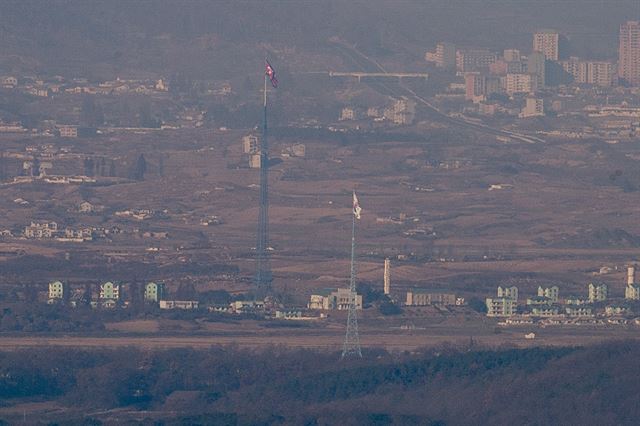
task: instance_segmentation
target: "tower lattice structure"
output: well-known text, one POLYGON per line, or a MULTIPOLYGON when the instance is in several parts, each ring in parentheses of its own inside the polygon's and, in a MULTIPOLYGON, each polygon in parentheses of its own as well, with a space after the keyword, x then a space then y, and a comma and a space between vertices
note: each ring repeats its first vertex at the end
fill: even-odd
POLYGON ((268 209, 269 205, 268 196, 268 175, 269 159, 268 155, 267 106, 267 77, 265 74, 264 94, 263 119, 262 136, 260 144, 260 185, 259 210, 256 250, 256 271, 254 279, 257 296, 263 297, 270 291, 273 278, 272 276, 269 251, 269 230, 268 209))
POLYGON ((347 326, 345 338, 343 346, 342 358, 355 357, 362 357, 361 349, 358 331, 357 313, 356 306, 356 277, 357 273, 355 259, 355 250, 356 246, 355 237, 355 230, 356 216, 353 214, 352 225, 351 263, 350 288, 350 296, 348 312, 347 326))

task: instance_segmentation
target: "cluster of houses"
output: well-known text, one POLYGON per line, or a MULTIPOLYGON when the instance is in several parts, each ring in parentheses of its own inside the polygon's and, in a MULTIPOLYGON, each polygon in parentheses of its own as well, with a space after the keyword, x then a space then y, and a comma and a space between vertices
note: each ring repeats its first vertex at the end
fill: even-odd
MULTIPOLYGON (((519 304, 518 287, 497 287, 497 297, 486 298, 487 317, 507 318, 506 323, 510 324, 527 323, 532 323, 534 319, 553 319, 559 322, 570 320, 593 319, 602 314, 607 317, 622 317, 634 314, 628 304, 611 300, 608 286, 603 283, 589 283, 586 297, 569 296, 561 300, 559 296, 559 290, 558 286, 546 287, 538 287, 537 295, 527 298, 524 305, 519 304)), ((640 285, 635 283, 635 269, 632 265, 628 267, 624 302, 635 302, 640 301, 640 285)), ((615 318, 607 322, 622 323, 628 323, 624 318, 615 318)))
MULTIPOLYGON (((73 307, 81 305, 89 305, 94 308, 114 309, 118 307, 126 307, 131 303, 123 297, 123 287, 121 284, 108 281, 100 285, 97 292, 89 290, 83 286, 74 288, 60 281, 54 281, 48 284, 48 294, 47 303, 51 304, 62 303, 68 304, 73 307)), ((165 298, 166 294, 164 283, 149 282, 144 287, 143 298, 145 302, 157 304, 162 309, 199 309, 199 302, 196 300, 168 300, 165 298)))
MULTIPOLYGON (((247 156, 250 169, 251 168, 260 168, 261 163, 260 146, 260 141, 259 137, 253 134, 249 134, 244 136, 241 140, 243 153, 247 156)), ((283 149, 281 153, 281 158, 289 158, 293 157, 304 158, 306 154, 306 146, 300 143, 296 143, 283 149)))
POLYGON ((364 109, 356 107, 346 107, 342 108, 339 119, 341 121, 347 121, 372 120, 375 122, 390 122, 396 125, 407 125, 413 122, 415 118, 415 111, 416 103, 408 98, 401 98, 399 99, 392 99, 390 105, 385 108, 381 108, 371 107, 364 109))
POLYGON ((49 222, 36 222, 32 221, 29 225, 25 227, 23 234, 26 239, 54 239, 60 241, 72 241, 77 242, 92 241, 94 238, 103 237, 108 233, 107 229, 100 229, 93 227, 84 227, 76 228, 66 227, 64 230, 59 228, 57 223, 53 221, 49 222))

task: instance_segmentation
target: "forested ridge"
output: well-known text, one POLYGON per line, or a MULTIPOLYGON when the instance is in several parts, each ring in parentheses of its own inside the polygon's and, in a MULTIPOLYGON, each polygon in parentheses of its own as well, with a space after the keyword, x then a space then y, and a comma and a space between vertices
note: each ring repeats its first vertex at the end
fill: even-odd
POLYGON ((256 351, 233 348, 213 347, 209 350, 178 349, 150 352, 135 350, 86 350, 52 349, 0 353, 0 399, 5 407, 29 401, 52 401, 67 409, 49 420, 65 423, 101 422, 100 414, 88 417, 87 413, 124 407, 131 421, 204 424, 533 424, 636 424, 640 411, 638 395, 640 390, 640 342, 616 342, 587 348, 478 349, 445 348, 408 353, 368 352, 362 361, 339 361, 339 354, 280 348, 256 351), (142 418, 135 417, 143 410, 142 418))

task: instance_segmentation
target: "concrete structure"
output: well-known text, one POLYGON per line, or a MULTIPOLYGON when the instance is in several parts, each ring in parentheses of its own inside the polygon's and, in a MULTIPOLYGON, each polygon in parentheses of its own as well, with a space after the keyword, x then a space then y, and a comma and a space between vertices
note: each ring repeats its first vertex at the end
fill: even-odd
POLYGON ((580 318, 581 317, 593 317, 593 309, 589 306, 580 306, 572 305, 565 307, 565 312, 568 317, 580 318))
POLYGON ((248 154, 255 154, 259 152, 259 140, 257 136, 253 135, 247 135, 242 138, 243 153, 248 154))
POLYGON ((251 154, 249 157, 249 167, 252 168, 257 168, 259 169, 261 165, 261 156, 258 152, 258 154, 251 154))
POLYGON ((394 99, 392 105, 384 110, 384 117, 389 120, 398 125, 402 125, 411 124, 415 118, 415 111, 416 103, 412 100, 405 98, 400 99, 394 99))
POLYGON ((559 299, 559 288, 556 286, 548 287, 544 288, 540 286, 539 286, 537 291, 537 295, 541 297, 545 297, 549 299, 552 303, 557 303, 559 299))
POLYGON ((58 227, 57 223, 52 221, 53 222, 32 222, 29 226, 25 227, 24 234, 25 238, 34 238, 36 239, 51 238, 58 234, 58 227))
POLYGON ((386 295, 390 295, 390 260, 389 258, 385 258, 384 265, 384 283, 383 288, 385 296, 386 295))
POLYGON ((559 308, 555 306, 541 305, 539 305, 532 308, 531 313, 532 316, 545 317, 556 316, 559 312, 559 308))
POLYGON ((342 108, 339 120, 341 121, 345 121, 354 120, 357 118, 357 114, 355 109, 350 107, 346 107, 342 108))
POLYGON ((191 300, 187 301, 169 300, 160 300, 159 305, 160 309, 176 309, 191 310, 199 308, 199 302, 191 300))
MULTIPOLYGON (((333 310, 335 309, 340 310, 349 310, 351 291, 348 289, 342 288, 340 289, 325 289, 316 291, 311 294, 308 309, 333 310)), ((362 309, 362 295, 356 295, 355 300, 356 309, 362 309)))
POLYGON ((496 298, 486 298, 487 314, 488 317, 508 317, 513 315, 516 311, 517 302, 511 298, 501 297, 496 298))
POLYGON ((640 286, 635 283, 635 266, 628 266, 627 275, 627 281, 625 289, 625 299, 632 300, 640 300, 640 286))
POLYGON ((628 21, 620 26, 619 47, 618 75, 621 80, 626 83, 633 86, 640 86, 640 21, 628 21))
POLYGON ((553 303, 550 298, 549 298, 545 296, 541 296, 537 295, 538 296, 534 296, 527 298, 526 303, 529 306, 550 305, 553 303))
POLYGON ((120 286, 111 282, 106 282, 100 286, 99 299, 104 301, 109 300, 117 301, 120 297, 120 286))
POLYGON ((456 52, 456 67, 458 71, 465 72, 470 72, 488 69, 490 65, 497 60, 497 54, 485 49, 461 49, 456 52))
POLYGON ((64 297, 64 292, 65 288, 64 284, 60 281, 55 281, 48 284, 48 303, 53 303, 57 301, 62 301, 64 297))
POLYGON ((78 127, 76 126, 66 125, 62 125, 58 127, 58 129, 60 133, 60 137, 75 138, 79 137, 78 136, 78 127))
POLYGON ((144 300, 148 302, 158 302, 163 299, 164 293, 164 284, 162 283, 148 282, 145 286, 144 296, 144 300))
POLYGON ((425 59, 429 62, 433 62, 437 67, 445 69, 450 69, 455 68, 456 64, 456 46, 452 43, 445 42, 441 42, 436 45, 436 48, 434 52, 429 52, 425 55, 425 59))
POLYGON ((517 302, 518 300, 518 288, 514 286, 510 287, 506 287, 504 288, 500 286, 497 289, 497 294, 498 298, 507 298, 513 300, 517 302))
POLYGON ((455 294, 423 289, 414 289, 406 293, 406 306, 424 306, 433 305, 452 306, 456 305, 456 298, 455 294))
POLYGON ((520 118, 525 118, 541 116, 545 116, 544 104, 544 100, 539 98, 526 98, 525 105, 520 114, 520 118))
POLYGON ((503 56, 505 61, 508 62, 517 62, 521 60, 521 54, 519 50, 515 49, 505 49, 503 52, 503 56))
POLYGON ((612 86, 614 81, 616 72, 615 64, 605 61, 583 61, 576 57, 570 57, 568 60, 562 61, 560 63, 565 72, 572 76, 574 84, 590 84, 605 87, 612 86))
POLYGON ((465 99, 471 101, 475 103, 483 101, 485 99, 486 91, 486 81, 485 76, 478 72, 469 72, 464 74, 465 86, 465 99))
POLYGON ((503 87, 506 93, 509 95, 520 93, 534 93, 537 89, 538 79, 536 75, 526 73, 509 73, 503 79, 503 87))
POLYGON ((546 84, 547 77, 546 70, 546 58, 544 54, 540 52, 534 51, 527 58, 526 68, 526 72, 536 76, 536 83, 538 88, 544 87, 546 84))
POLYGON ((588 287, 588 298, 590 303, 599 302, 607 300, 608 294, 608 286, 605 284, 598 284, 590 283, 588 287))
POLYGON ((554 30, 540 30, 533 35, 533 51, 542 52, 547 60, 558 61, 559 55, 560 36, 558 32, 554 30))

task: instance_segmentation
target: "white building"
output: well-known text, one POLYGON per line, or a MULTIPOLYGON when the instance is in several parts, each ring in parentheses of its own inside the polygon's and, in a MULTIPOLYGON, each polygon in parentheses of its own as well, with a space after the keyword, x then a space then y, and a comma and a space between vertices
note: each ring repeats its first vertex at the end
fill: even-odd
POLYGON ((199 301, 186 301, 168 300, 170 301, 164 300, 160 300, 159 305, 160 309, 176 309, 191 310, 199 308, 199 301))
POLYGON ((259 141, 258 137, 254 135, 247 135, 242 138, 243 152, 246 154, 254 154, 260 151, 259 141))
POLYGON ((514 286, 510 287, 506 287, 504 288, 500 286, 497 289, 497 294, 498 298, 505 298, 513 300, 517 302, 518 300, 518 288, 514 286))
POLYGON ((625 299, 632 300, 640 300, 640 285, 635 283, 635 266, 628 266, 627 275, 627 284, 625 288, 625 299))
POLYGON ((544 105, 544 100, 539 98, 527 98, 525 105, 520 114, 520 118, 525 118, 541 116, 545 116, 544 105))
POLYGON ((61 301, 64 296, 64 284, 60 281, 55 281, 48 284, 48 303, 53 303, 57 301, 61 301))
POLYGON ((608 294, 608 286, 605 284, 598 284, 590 283, 588 287, 588 298, 591 303, 603 301, 607 300, 608 294))
POLYGON ((436 48, 434 52, 429 52, 425 55, 425 59, 429 62, 433 62, 437 67, 447 69, 454 68, 456 65, 456 48, 455 44, 446 42, 441 42, 436 45, 436 48))
POLYGON ((486 298, 487 314, 488 317, 507 317, 511 316, 516 313, 517 302, 511 298, 501 297, 496 298, 486 298))
POLYGON ((537 295, 541 297, 545 297, 549 299, 552 303, 557 303, 559 298, 559 287, 555 286, 544 288, 540 286, 539 286, 537 291, 537 295))
POLYGON ((537 76, 533 74, 523 73, 509 73, 502 79, 504 91, 509 95, 520 93, 534 93, 537 89, 537 76))
POLYGON ((533 35, 533 51, 544 53, 545 59, 555 61, 559 60, 559 46, 560 36, 558 32, 554 30, 540 30, 533 35))
MULTIPOLYGON (((344 288, 338 289, 326 289, 318 290, 311 294, 308 309, 333 310, 335 309, 340 310, 348 310, 351 302, 351 293, 350 289, 344 288)), ((362 309, 362 295, 355 294, 355 301, 356 309, 362 309)))

